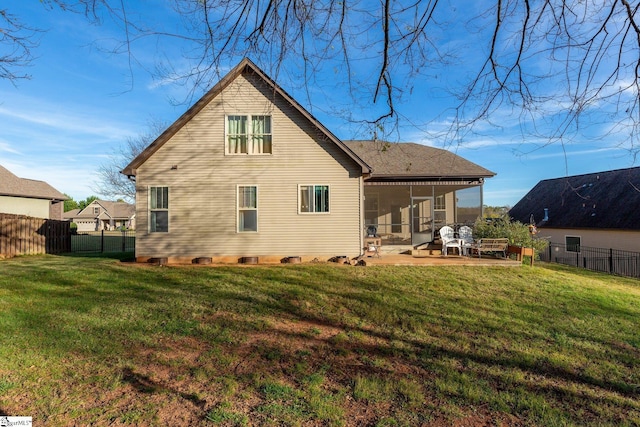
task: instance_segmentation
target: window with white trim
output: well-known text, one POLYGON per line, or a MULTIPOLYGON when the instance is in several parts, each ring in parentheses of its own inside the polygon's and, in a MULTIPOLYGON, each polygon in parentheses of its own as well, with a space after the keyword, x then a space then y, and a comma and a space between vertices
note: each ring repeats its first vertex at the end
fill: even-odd
POLYGON ((267 115, 228 115, 226 122, 226 153, 234 155, 251 155, 272 154, 272 137, 271 116, 267 115))
POLYGON ((238 186, 238 196, 237 194, 238 202, 238 219, 237 223, 238 225, 237 232, 258 232, 258 190, 257 186, 238 186))
POLYGON ((169 220, 169 202, 168 193, 169 195, 168 187, 150 187, 149 192, 149 232, 168 232, 169 220))
POLYGON ((329 213, 329 185, 299 185, 299 213, 329 213))
POLYGON ((566 250, 568 252, 580 252, 581 238, 580 236, 565 236, 566 250))

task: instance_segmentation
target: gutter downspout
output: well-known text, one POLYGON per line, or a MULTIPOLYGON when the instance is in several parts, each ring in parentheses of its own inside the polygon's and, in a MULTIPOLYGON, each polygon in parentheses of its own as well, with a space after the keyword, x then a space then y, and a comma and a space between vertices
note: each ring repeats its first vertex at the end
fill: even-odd
POLYGON ((364 213, 365 215, 364 208, 364 201, 365 197, 364 192, 364 177, 362 174, 359 179, 359 186, 360 190, 359 205, 360 214, 359 223, 359 242, 360 248, 358 257, 359 259, 364 257, 364 213))

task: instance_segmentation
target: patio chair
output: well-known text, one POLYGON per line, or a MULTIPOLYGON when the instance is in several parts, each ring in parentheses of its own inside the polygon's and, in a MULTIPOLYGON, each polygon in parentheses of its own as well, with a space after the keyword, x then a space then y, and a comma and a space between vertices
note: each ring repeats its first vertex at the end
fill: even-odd
POLYGON ((442 244, 442 254, 447 257, 448 249, 451 248, 458 248, 458 254, 461 254, 461 247, 460 240, 454 237, 454 232, 452 228, 448 226, 443 226, 439 231, 442 244))
POLYGON ((474 243, 473 235, 471 227, 467 226, 462 226, 459 230, 459 236, 463 254, 468 255, 474 243))

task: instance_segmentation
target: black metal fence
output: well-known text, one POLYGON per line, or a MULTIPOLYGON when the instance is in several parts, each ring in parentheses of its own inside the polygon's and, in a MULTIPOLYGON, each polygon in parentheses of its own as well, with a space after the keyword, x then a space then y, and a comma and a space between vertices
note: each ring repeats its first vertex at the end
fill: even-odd
POLYGON ((79 232, 71 236, 71 252, 82 253, 98 253, 121 252, 133 252, 135 248, 135 230, 113 231, 103 231, 92 232, 79 232))
POLYGON ((640 278, 640 252, 636 252, 613 249, 597 248, 573 245, 568 246, 563 244, 550 243, 548 249, 540 253, 540 257, 541 261, 552 262, 617 275, 636 278, 640 278))

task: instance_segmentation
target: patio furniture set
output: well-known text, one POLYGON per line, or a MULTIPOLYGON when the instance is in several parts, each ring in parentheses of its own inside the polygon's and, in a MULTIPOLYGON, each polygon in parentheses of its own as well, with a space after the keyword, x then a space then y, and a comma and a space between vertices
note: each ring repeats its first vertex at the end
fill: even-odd
POLYGON ((452 227, 445 226, 440 229, 440 235, 442 243, 442 255, 447 257, 449 249, 458 248, 458 255, 472 256, 476 253, 480 259, 483 253, 501 253, 506 259, 509 243, 507 238, 483 238, 474 241, 471 228, 467 226, 460 227, 457 237, 452 227))

